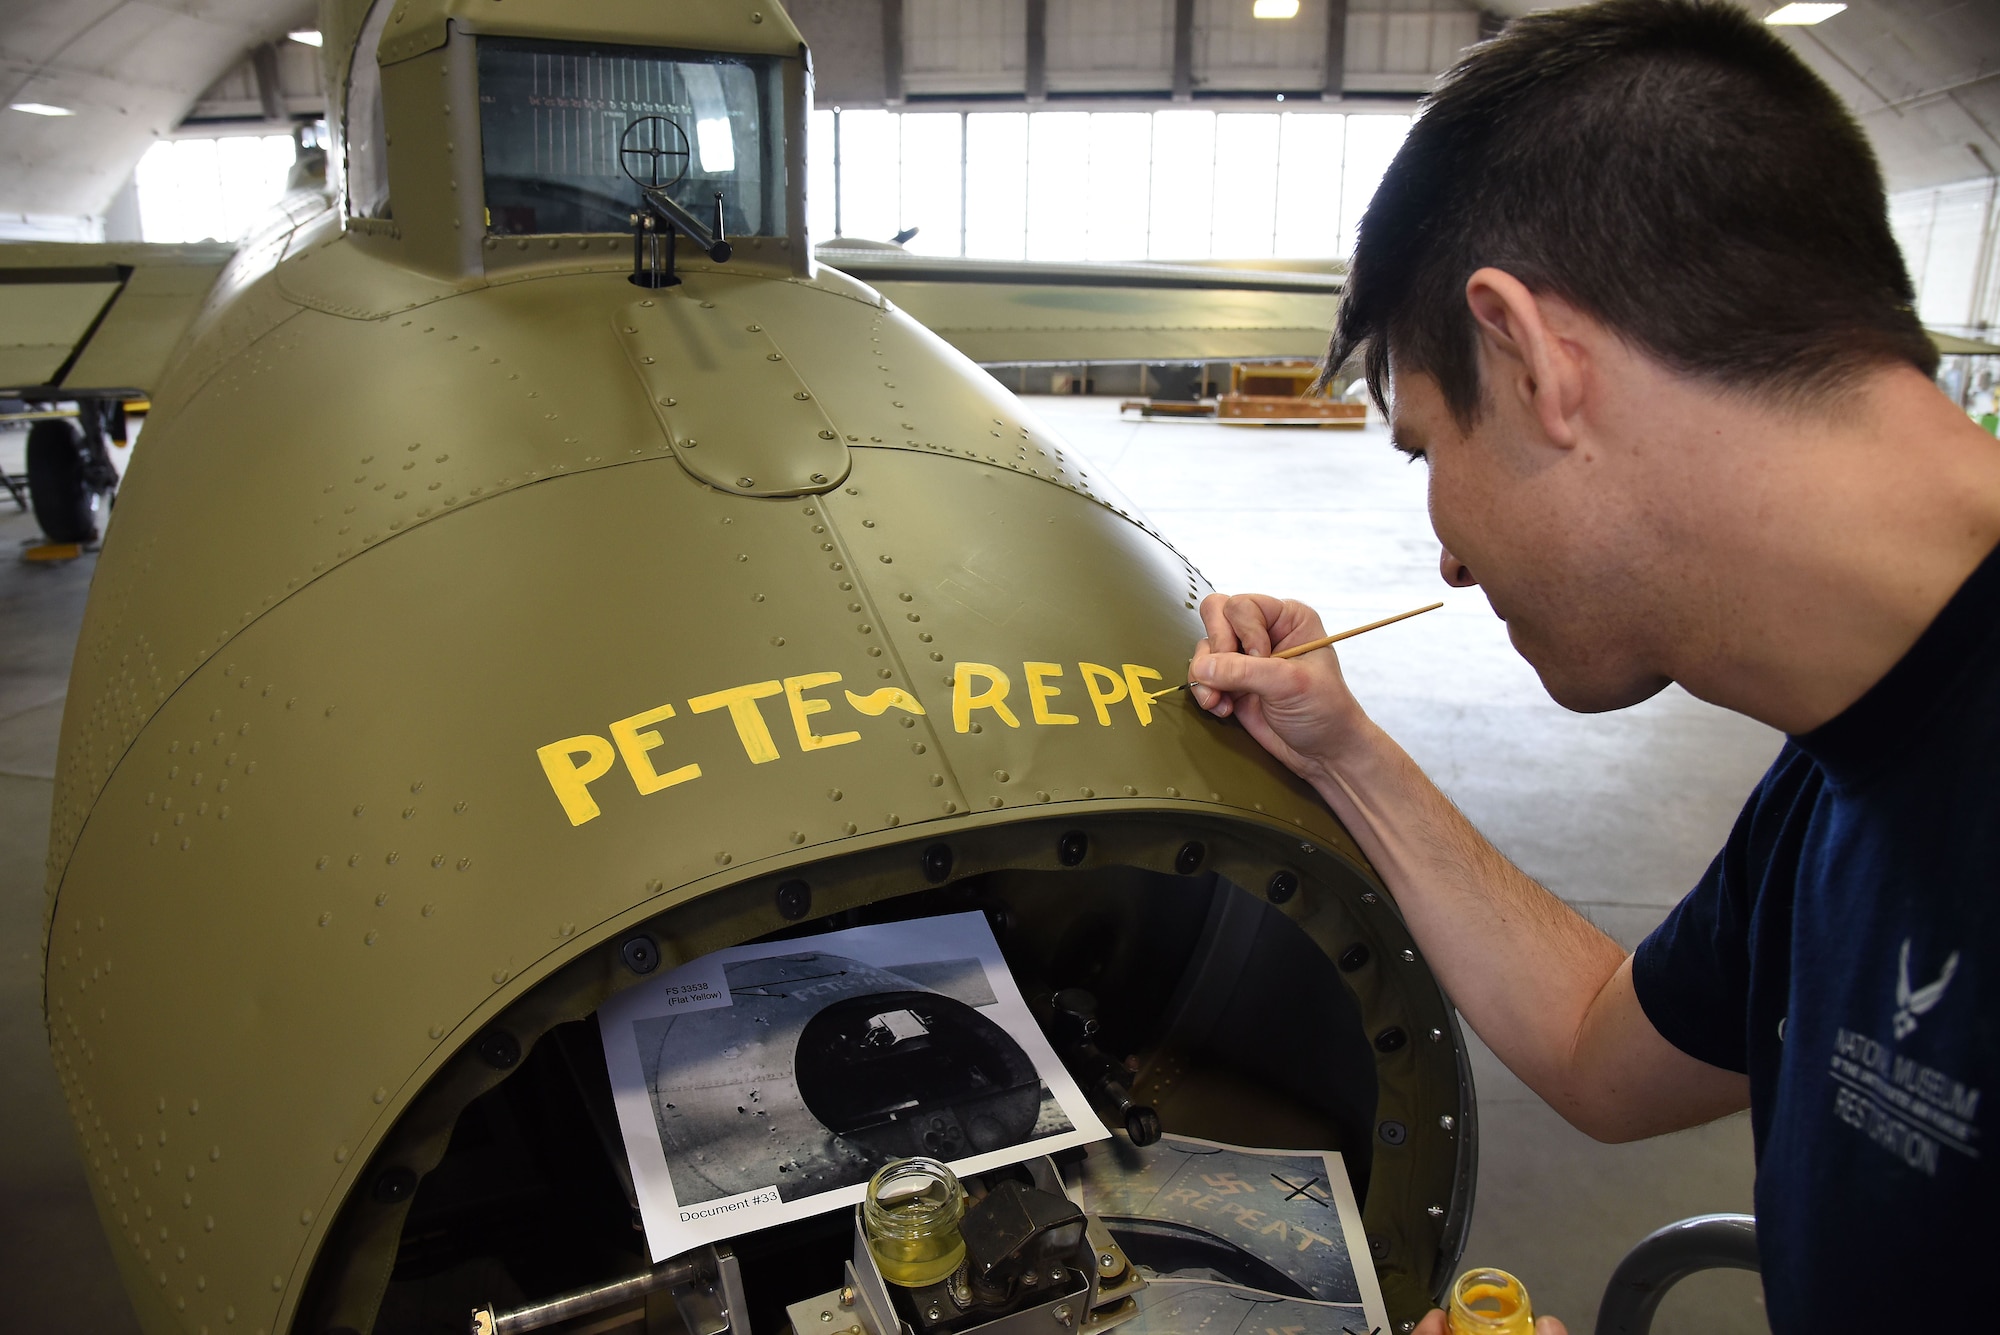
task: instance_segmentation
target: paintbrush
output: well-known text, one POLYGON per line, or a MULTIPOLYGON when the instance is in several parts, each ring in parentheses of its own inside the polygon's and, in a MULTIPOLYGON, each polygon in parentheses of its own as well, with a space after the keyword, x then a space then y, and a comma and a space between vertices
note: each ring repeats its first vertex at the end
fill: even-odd
MULTIPOLYGON (((1290 659, 1331 645, 1338 642, 1442 607, 1443 602, 1435 602, 1429 605, 1400 613, 1278 651, 1269 656, 1276 659, 1290 659)), ((1155 701, 1168 694, 1187 689, 1192 684, 1185 682, 1148 694, 1155 701)))

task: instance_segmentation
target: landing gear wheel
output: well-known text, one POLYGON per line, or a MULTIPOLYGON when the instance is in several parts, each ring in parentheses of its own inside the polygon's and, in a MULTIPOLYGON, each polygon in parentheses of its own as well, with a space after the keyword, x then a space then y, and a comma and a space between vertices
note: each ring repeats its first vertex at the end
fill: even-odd
POLYGON ((96 519, 98 491, 89 484, 82 432, 68 420, 50 419, 36 422, 30 430, 26 448, 30 498, 35 517, 51 543, 85 543, 95 541, 99 535, 96 519))

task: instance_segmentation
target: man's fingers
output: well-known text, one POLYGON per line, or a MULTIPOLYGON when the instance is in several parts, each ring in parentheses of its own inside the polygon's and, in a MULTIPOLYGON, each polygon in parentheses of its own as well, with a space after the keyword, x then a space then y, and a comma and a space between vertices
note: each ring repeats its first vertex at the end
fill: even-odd
POLYGON ((1228 693, 1248 692, 1261 695, 1285 692, 1295 688, 1298 667, 1290 661, 1250 656, 1241 652, 1198 657, 1191 666, 1191 677, 1197 684, 1228 693))
POLYGON ((1276 642, 1290 632, 1300 613, 1310 620, 1315 615, 1303 605, 1261 594, 1211 595, 1203 600, 1200 611, 1204 625, 1215 652, 1241 652, 1267 657, 1276 642))
MULTIPOLYGON (((1413 1329, 1410 1335, 1448 1335, 1449 1330, 1446 1315, 1442 1310, 1432 1310, 1413 1329)), ((1566 1326, 1556 1318, 1544 1316, 1535 1320, 1535 1335, 1567 1335, 1566 1326)))
POLYGON ((1286 600, 1282 605, 1280 615, 1272 619, 1273 635, 1281 648, 1323 637, 1325 632, 1320 616, 1311 606, 1295 600, 1286 600))
POLYGON ((1212 652, 1235 652, 1238 648, 1234 631, 1224 611, 1231 597, 1214 592, 1203 599, 1198 610, 1208 635, 1203 643, 1209 646, 1212 652))
POLYGON ((1282 611, 1283 604, 1277 600, 1258 595, 1238 595, 1227 600, 1222 609, 1225 620, 1232 631, 1242 653, 1258 657, 1266 657, 1270 654, 1275 638, 1272 626, 1282 611))

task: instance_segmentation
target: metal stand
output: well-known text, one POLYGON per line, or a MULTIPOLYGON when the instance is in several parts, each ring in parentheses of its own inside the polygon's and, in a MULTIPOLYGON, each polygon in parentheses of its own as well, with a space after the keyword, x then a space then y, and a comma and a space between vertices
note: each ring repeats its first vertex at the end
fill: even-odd
POLYGON ((727 263, 733 251, 725 235, 722 193, 715 193, 712 221, 707 227, 666 193, 686 176, 693 156, 686 132, 669 117, 654 115, 635 118, 621 133, 618 158, 623 171, 641 190, 641 208, 629 216, 634 230, 634 267, 629 281, 648 290, 674 286, 680 281, 675 271, 675 232, 686 235, 716 263, 727 263))
POLYGON ((675 268, 676 232, 686 235, 716 263, 726 263, 734 252, 724 233, 723 194, 715 194, 712 227, 705 227, 660 189, 642 185, 642 209, 629 216, 634 229, 634 266, 629 282, 652 290, 680 284, 675 268))
POLYGON ((1647 1335, 1660 1302, 1673 1285, 1696 1271, 1719 1267, 1760 1271, 1754 1216, 1719 1214, 1689 1218, 1663 1227, 1642 1240, 1621 1261, 1609 1281, 1597 1315, 1596 1335, 1647 1335))

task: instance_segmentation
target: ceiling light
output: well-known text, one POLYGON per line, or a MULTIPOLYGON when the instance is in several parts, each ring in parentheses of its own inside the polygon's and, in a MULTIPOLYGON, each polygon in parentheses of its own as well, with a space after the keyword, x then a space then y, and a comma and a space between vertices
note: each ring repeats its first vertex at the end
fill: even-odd
POLYGON ((1772 26, 1806 26, 1818 24, 1846 9, 1846 3, 1810 3, 1803 0, 1794 0, 1767 16, 1764 22, 1772 26))
POLYGON ((323 43, 322 33, 318 29, 296 30, 287 34, 290 40, 316 48, 321 47, 323 43))
POLYGON ((74 111, 68 108, 33 102, 21 102, 11 104, 12 110, 48 117, 65 117, 75 115, 74 111))
POLYGON ((1299 13, 1299 0, 1254 0, 1253 9, 1253 17, 1260 19, 1291 19, 1299 13))

